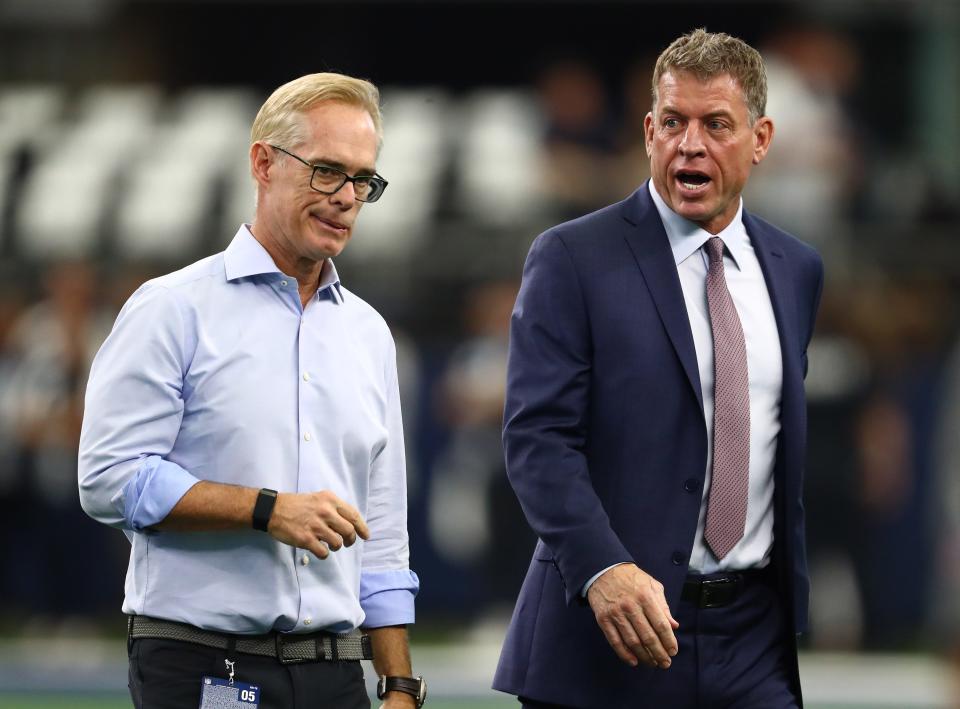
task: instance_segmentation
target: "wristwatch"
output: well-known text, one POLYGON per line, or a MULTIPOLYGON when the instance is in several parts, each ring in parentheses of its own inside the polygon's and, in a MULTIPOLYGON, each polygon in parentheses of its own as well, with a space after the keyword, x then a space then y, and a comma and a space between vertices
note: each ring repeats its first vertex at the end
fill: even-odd
POLYGON ((275 490, 264 488, 259 491, 255 504, 252 517, 252 527, 257 530, 267 532, 269 523, 278 494, 275 490))
POLYGON ((377 698, 382 700, 387 692, 396 691, 406 693, 414 697, 418 708, 423 706, 427 696, 427 686, 425 681, 422 676, 414 677, 380 676, 377 688, 377 698))

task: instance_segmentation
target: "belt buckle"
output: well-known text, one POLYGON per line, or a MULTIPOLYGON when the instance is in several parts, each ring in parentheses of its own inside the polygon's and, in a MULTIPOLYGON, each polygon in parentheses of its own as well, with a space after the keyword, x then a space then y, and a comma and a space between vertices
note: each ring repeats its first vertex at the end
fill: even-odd
POLYGON ((294 657, 288 659, 284 652, 285 643, 283 633, 277 632, 275 635, 275 641, 276 655, 279 662, 283 665, 296 664, 299 660, 294 657))
POLYGON ((327 659, 328 651, 322 635, 303 638, 295 635, 287 636, 282 633, 276 633, 275 640, 276 653, 278 661, 283 665, 297 664, 327 659), (307 654, 302 653, 308 648, 300 648, 301 652, 297 652, 296 648, 291 649, 289 646, 296 643, 305 644, 309 642, 313 649, 307 654))
POLYGON ((733 579, 705 579, 701 583, 699 608, 706 609, 721 607, 726 605, 730 602, 721 592, 731 584, 737 582, 733 579))

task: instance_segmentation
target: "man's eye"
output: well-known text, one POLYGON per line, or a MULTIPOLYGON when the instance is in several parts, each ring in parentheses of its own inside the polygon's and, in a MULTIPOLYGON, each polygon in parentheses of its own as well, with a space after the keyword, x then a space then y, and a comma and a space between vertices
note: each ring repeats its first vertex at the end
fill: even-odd
POLYGON ((355 185, 363 187, 368 187, 373 176, 357 176, 354 180, 355 185))
POLYGON ((332 168, 326 166, 318 165, 314 167, 317 173, 317 174, 323 177, 328 177, 336 175, 338 171, 332 168))
POLYGON ((669 128, 674 128, 679 125, 679 121, 674 118, 666 118, 663 123, 664 127, 669 128))

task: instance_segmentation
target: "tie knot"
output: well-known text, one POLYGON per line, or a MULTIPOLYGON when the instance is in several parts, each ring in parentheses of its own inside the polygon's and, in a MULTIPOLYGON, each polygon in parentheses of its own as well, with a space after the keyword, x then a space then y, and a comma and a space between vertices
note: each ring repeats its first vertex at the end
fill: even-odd
POLYGON ((710 237, 706 243, 709 261, 712 265, 722 261, 723 255, 724 243, 722 239, 718 237, 710 237))

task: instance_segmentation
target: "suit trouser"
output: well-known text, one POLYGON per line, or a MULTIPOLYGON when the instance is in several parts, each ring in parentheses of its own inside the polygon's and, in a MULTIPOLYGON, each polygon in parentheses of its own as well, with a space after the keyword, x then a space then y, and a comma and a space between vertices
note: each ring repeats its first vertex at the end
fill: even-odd
MULTIPOLYGON (((724 607, 702 609, 692 602, 680 601, 670 609, 681 626, 676 633, 679 649, 668 670, 639 667, 636 695, 610 709, 797 709, 798 703, 793 687, 793 660, 796 642, 785 630, 782 607, 775 590, 765 583, 746 587, 732 603, 724 607)), ((563 705, 540 703, 521 697, 522 706, 532 709, 559 708, 563 705)), ((620 662, 611 651, 610 662, 620 662)))
POLYGON ((225 659, 235 661, 235 680, 260 687, 260 709, 370 709, 370 703, 364 683, 362 667, 360 661, 321 661, 283 665, 277 659, 235 652, 228 659, 226 651, 181 641, 141 638, 129 643, 129 689, 136 709, 196 709, 200 704, 202 676, 227 679, 225 659))

